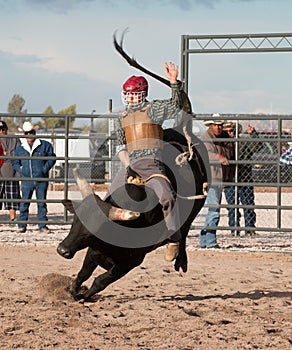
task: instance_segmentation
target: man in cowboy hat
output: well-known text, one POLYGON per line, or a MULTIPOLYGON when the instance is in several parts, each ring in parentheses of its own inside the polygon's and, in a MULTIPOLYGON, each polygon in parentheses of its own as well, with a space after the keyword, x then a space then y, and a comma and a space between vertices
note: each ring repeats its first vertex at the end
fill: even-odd
MULTIPOLYGON (((0 198, 7 199, 20 199, 19 177, 19 173, 17 173, 13 167, 11 159, 5 159, 3 164, 0 170, 0 198), (1 180, 6 177, 7 178, 15 178, 15 180, 1 180)), ((14 137, 2 137, 1 141, 4 153, 4 155, 10 156, 14 156, 14 150, 20 143, 19 139, 14 137)), ((4 202, 4 206, 6 210, 9 210, 10 221, 14 221, 16 217, 16 210, 19 210, 19 202, 4 202)), ((8 127, 5 121, 0 120, 0 135, 7 135, 8 131, 8 127)), ((2 201, 0 204, 0 209, 2 209, 2 201)))
MULTIPOLYGON (((16 148, 14 154, 15 156, 20 158, 13 160, 14 169, 22 175, 22 178, 26 178, 35 179, 32 181, 22 181, 22 199, 31 199, 34 191, 36 192, 36 198, 40 200, 45 200, 47 195, 48 181, 38 181, 38 178, 49 178, 49 172, 55 163, 55 159, 34 159, 34 157, 56 157, 51 144, 47 141, 39 139, 35 137, 38 127, 37 125, 33 125, 27 120, 20 129, 26 137, 21 140, 21 144, 16 148), (23 157, 30 157, 30 159, 20 159, 23 157)), ((37 202, 38 213, 39 227, 40 232, 45 233, 49 233, 49 229, 46 225, 47 217, 47 207, 45 202, 37 202)), ((19 220, 24 221, 28 220, 29 209, 30 203, 26 202, 21 202, 19 220)), ((18 232, 22 233, 26 232, 26 224, 19 224, 18 228, 18 232)))
POLYGON ((200 231, 200 248, 220 248, 217 242, 216 233, 216 229, 208 227, 217 227, 220 219, 220 205, 222 197, 222 181, 226 181, 233 176, 234 169, 229 164, 229 160, 234 159, 234 144, 231 142, 216 141, 217 138, 228 138, 228 134, 223 131, 223 125, 224 121, 220 118, 220 113, 213 114, 212 119, 205 121, 204 123, 209 129, 202 135, 202 139, 209 139, 204 142, 209 156, 209 160, 212 162, 211 167, 211 184, 209 187, 206 202, 207 205, 213 205, 208 210, 205 221, 205 228, 200 231))

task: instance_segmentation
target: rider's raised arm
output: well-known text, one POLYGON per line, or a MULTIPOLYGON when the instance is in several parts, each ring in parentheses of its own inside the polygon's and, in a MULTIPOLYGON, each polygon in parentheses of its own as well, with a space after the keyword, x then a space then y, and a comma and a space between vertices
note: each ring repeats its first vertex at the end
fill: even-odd
POLYGON ((175 84, 177 83, 178 71, 178 66, 171 62, 167 63, 166 61, 165 66, 165 72, 166 76, 170 82, 170 84, 175 84))

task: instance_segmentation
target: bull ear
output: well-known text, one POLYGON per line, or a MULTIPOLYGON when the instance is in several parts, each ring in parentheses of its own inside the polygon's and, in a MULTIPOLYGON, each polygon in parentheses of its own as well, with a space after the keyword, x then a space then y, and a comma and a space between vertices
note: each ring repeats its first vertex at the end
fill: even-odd
POLYGON ((69 212, 74 214, 75 213, 75 209, 71 200, 66 199, 61 201, 64 206, 69 212))

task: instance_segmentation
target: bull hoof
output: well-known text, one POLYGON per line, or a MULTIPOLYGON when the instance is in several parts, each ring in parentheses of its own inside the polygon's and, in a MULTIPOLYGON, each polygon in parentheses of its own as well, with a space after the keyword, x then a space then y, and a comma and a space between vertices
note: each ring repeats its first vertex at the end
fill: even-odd
POLYGON ((179 272, 181 268, 183 272, 186 273, 187 271, 187 259, 185 259, 185 260, 179 257, 178 257, 175 262, 174 267, 177 272, 179 272))
POLYGON ((88 298, 83 294, 77 294, 75 297, 75 301, 77 301, 82 304, 86 302, 87 303, 93 303, 97 302, 98 298, 98 296, 93 297, 95 296, 89 297, 88 298))
POLYGON ((84 295, 80 293, 81 294, 77 294, 73 296, 76 302, 77 301, 83 301, 84 303, 85 299, 84 295))

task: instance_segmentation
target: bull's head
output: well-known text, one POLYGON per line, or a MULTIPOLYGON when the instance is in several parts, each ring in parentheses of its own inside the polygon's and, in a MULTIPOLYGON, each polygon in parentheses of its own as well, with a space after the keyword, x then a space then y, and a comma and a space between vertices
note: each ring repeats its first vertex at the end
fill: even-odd
POLYGON ((85 248, 91 246, 92 242, 96 239, 96 235, 100 228, 110 220, 113 221, 124 221, 133 220, 139 217, 140 213, 129 210, 118 208, 107 202, 104 202, 98 195, 94 194, 91 187, 86 180, 79 173, 78 169, 73 169, 73 173, 82 196, 83 200, 78 202, 73 202, 70 200, 63 200, 62 202, 68 211, 74 214, 72 226, 68 235, 59 245, 57 249, 58 253, 62 256, 69 259, 73 258, 76 252, 85 248))

